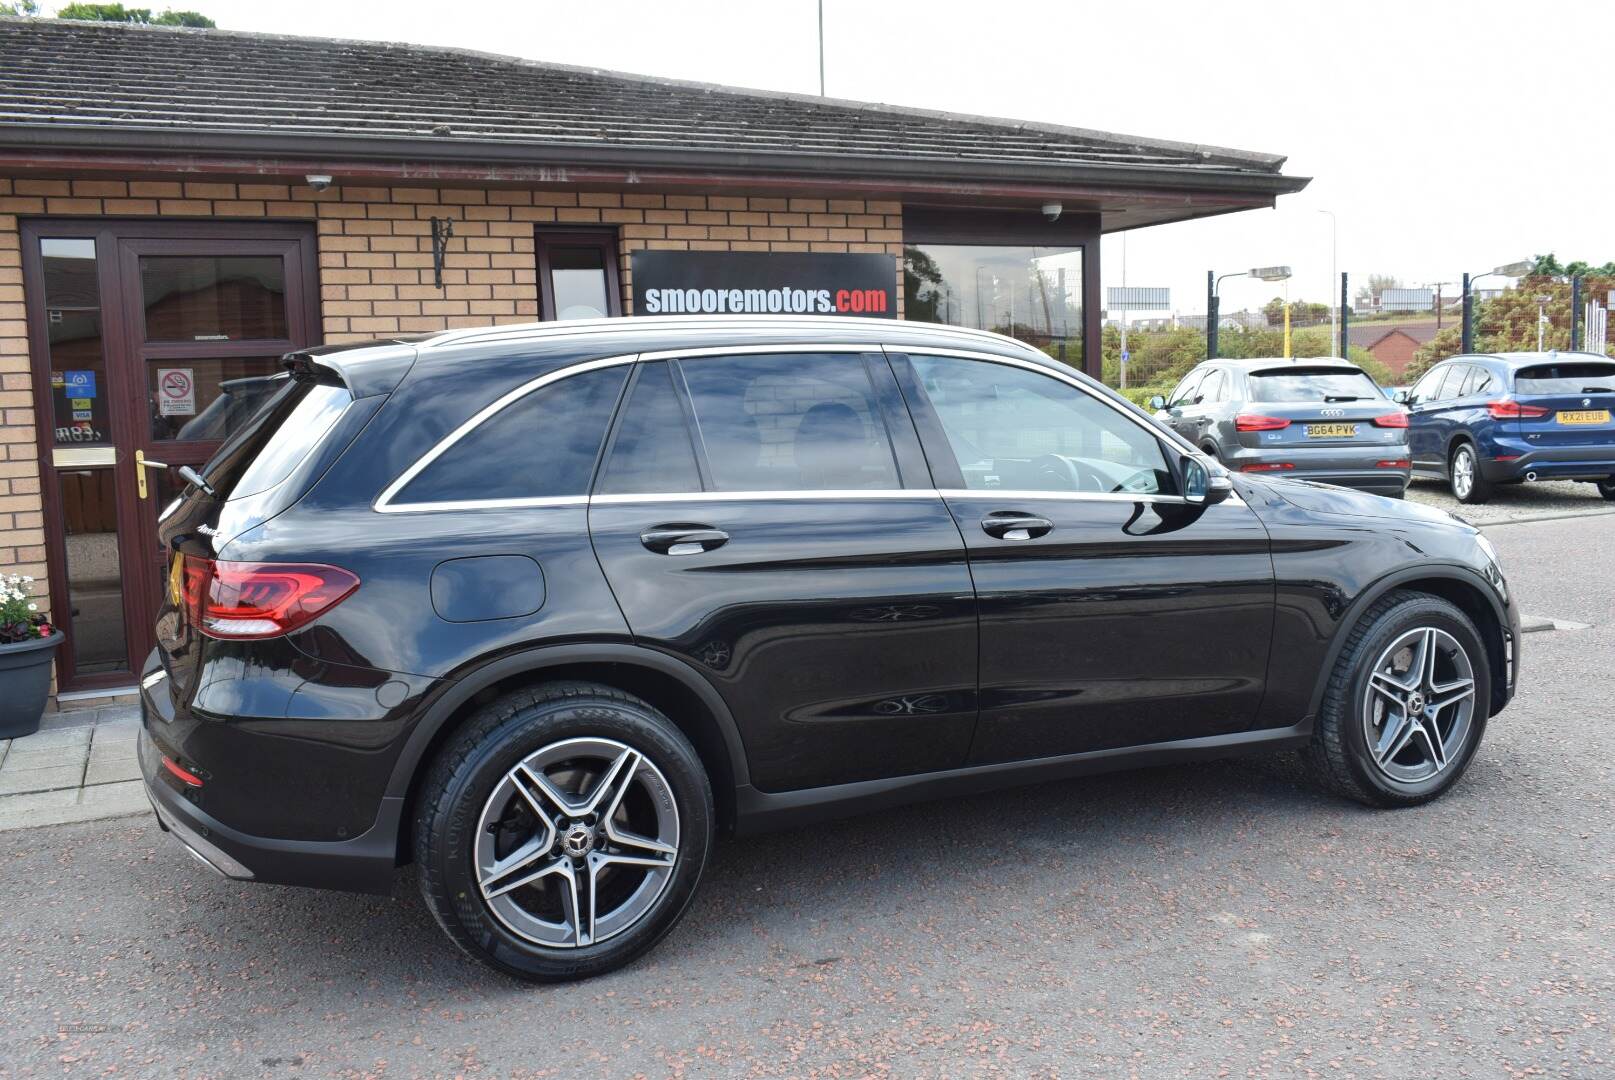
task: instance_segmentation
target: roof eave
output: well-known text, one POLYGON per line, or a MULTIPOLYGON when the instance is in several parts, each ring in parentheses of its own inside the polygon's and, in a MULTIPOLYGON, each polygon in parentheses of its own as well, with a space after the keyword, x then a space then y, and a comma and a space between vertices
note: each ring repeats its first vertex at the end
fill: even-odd
POLYGON ((0 129, 0 149, 14 155, 32 150, 212 155, 249 160, 281 156, 355 161, 511 165, 554 169, 553 182, 565 182, 567 169, 606 166, 622 169, 699 169, 720 172, 786 171, 802 177, 943 180, 960 184, 1088 185, 1228 193, 1272 197, 1301 191, 1311 179, 1263 171, 1112 165, 1042 164, 1013 161, 816 154, 763 150, 739 152, 583 143, 512 143, 435 137, 407 138, 230 130, 197 131, 162 127, 107 128, 89 125, 54 124, 48 125, 6 125, 0 129))

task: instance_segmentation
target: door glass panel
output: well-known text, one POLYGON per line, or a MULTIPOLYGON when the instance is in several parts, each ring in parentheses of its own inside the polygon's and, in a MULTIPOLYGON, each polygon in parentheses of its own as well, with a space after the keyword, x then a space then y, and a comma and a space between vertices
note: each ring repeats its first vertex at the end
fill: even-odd
POLYGON ((103 350, 99 287, 94 239, 41 239, 45 317, 49 345, 54 424, 54 443, 58 446, 105 445, 112 441, 109 420, 110 401, 103 350))
POLYGON ((676 396, 667 362, 659 361, 642 366, 624 409, 596 492, 603 494, 687 493, 701 490, 700 477, 682 405, 676 396))
POLYGON ((123 575, 114 502, 114 472, 107 469, 57 470, 63 526, 69 611, 74 668, 78 676, 125 670, 129 667, 125 637, 123 575))
POLYGON ((280 256, 183 256, 140 256, 141 295, 145 309, 146 338, 150 341, 231 341, 287 338, 288 330, 285 297, 285 263, 280 256))
POLYGON ((1090 395, 1051 377, 1002 364, 953 358, 911 355, 912 366, 943 428, 969 489, 1148 494, 1176 492, 1176 485, 1160 441, 1143 427, 1090 395))
POLYGON ((872 489, 900 488, 891 442, 873 399, 873 392, 862 358, 854 354, 771 355, 701 358, 681 364, 716 489, 722 491, 872 489))
POLYGON ((609 316, 607 278, 604 251, 600 246, 549 245, 548 249, 552 293, 557 320, 604 318, 609 316))
POLYGON ((154 359, 147 361, 147 398, 153 440, 204 441, 224 439, 241 427, 282 383, 273 378, 282 371, 278 356, 253 357, 154 359))

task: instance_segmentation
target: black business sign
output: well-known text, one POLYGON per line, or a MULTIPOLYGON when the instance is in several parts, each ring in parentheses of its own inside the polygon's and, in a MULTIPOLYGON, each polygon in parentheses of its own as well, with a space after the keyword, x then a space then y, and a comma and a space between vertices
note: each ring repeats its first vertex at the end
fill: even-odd
POLYGON ((785 314, 838 315, 895 318, 897 313, 895 256, 880 254, 646 251, 633 251, 631 262, 636 315, 731 314, 785 314))

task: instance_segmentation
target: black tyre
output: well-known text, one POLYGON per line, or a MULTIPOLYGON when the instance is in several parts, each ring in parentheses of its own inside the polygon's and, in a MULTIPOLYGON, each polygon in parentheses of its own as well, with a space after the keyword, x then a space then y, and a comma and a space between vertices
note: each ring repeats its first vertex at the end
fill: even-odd
POLYGON ((534 982, 587 978, 618 968, 646 952, 674 927, 693 896, 711 847, 714 815, 710 783, 690 742, 663 714, 634 696, 605 686, 574 682, 543 685, 503 697, 475 713, 445 748, 424 780, 413 827, 420 890, 438 923, 465 952, 501 971, 534 982))
POLYGON ((1615 501, 1615 477, 1611 477, 1597 482, 1597 488, 1601 496, 1606 500, 1615 501))
POLYGON ((1492 484, 1481 474, 1478 455, 1472 443, 1460 442, 1451 451, 1448 474, 1450 490, 1458 501, 1468 504, 1478 504, 1487 502, 1492 493, 1492 484))
POLYGON ((1375 603, 1352 628, 1328 682, 1312 743, 1306 753, 1315 774, 1334 791, 1372 806, 1390 807, 1417 805, 1439 796, 1464 774, 1480 742, 1489 713, 1490 673, 1483 640, 1471 620, 1453 604, 1428 594, 1395 591, 1375 603))

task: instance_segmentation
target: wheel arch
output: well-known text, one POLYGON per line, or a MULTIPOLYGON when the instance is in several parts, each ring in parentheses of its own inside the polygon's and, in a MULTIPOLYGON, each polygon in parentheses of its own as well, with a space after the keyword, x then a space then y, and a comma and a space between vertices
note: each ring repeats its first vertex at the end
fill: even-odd
POLYGON ((470 716, 485 703, 524 686, 564 680, 601 683, 636 695, 664 713, 689 738, 710 778, 719 826, 732 829, 735 815, 735 788, 749 783, 749 772, 739 730, 725 702, 707 681, 681 661, 658 652, 629 644, 587 644, 544 647, 506 656, 475 669, 455 681, 428 709, 409 737, 389 779, 386 795, 406 800, 398 842, 399 863, 407 861, 412 850, 408 827, 420 783, 436 754, 470 716))
POLYGON ((1394 590, 1425 593, 1447 600, 1466 614, 1475 625, 1485 645, 1491 690, 1490 713, 1495 715, 1508 701, 1508 651, 1509 617, 1503 603, 1479 575, 1461 563, 1409 567, 1381 578, 1360 593, 1339 621, 1317 678, 1310 704, 1309 717, 1317 717, 1331 675, 1353 627, 1378 600, 1394 590))

